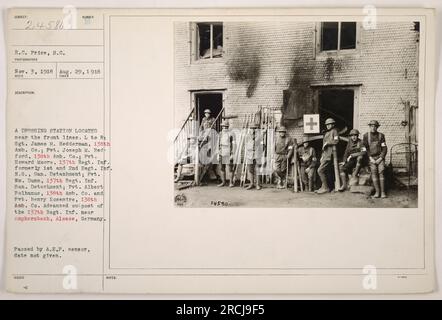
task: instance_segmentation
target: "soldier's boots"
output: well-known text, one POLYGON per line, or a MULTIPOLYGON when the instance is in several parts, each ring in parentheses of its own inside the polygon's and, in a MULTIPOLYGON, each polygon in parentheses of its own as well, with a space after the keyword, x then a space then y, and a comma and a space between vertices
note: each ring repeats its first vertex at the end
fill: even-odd
POLYGON ((252 190, 250 189, 254 188, 255 184, 254 186, 254 179, 252 178, 250 179, 250 183, 247 187, 246 190, 252 190))
POLYGON ((320 189, 319 189, 315 191, 317 194, 321 194, 330 192, 330 190, 327 184, 327 178, 325 174, 321 172, 320 173, 318 172, 320 178, 322 183, 320 189))
POLYGON ((232 186, 233 188, 235 183, 234 178, 234 174, 232 173, 230 177, 229 187, 231 188, 232 186))
POLYGON ((385 180, 382 176, 380 179, 380 190, 381 194, 380 197, 383 198, 387 198, 385 191, 385 180))
POLYGON ((379 180, 376 178, 371 180, 373 180, 373 185, 375 189, 375 195, 374 193, 373 198, 379 198, 380 196, 380 187, 379 180))
POLYGON ((308 176, 308 190, 309 192, 313 192, 313 175, 309 175, 311 176, 308 176))
POLYGON ((277 189, 281 189, 282 185, 282 182, 280 177, 278 176, 280 175, 276 175, 276 187, 277 189))
POLYGON ((321 188, 315 191, 318 194, 322 194, 331 192, 330 191, 330 189, 325 185, 323 185, 320 187, 321 188))
POLYGON ((355 168, 352 174, 352 178, 354 178, 358 177, 360 169, 360 164, 358 163, 355 168))
POLYGON ((257 190, 261 190, 262 188, 260 184, 260 180, 259 175, 256 179, 256 188, 257 190))
POLYGON ((342 172, 340 175, 341 177, 342 182, 342 186, 337 190, 341 192, 342 192, 346 190, 347 188, 347 174, 342 172))
POLYGON ((225 186, 226 182, 225 173, 223 173, 225 172, 221 173, 221 183, 216 186, 221 187, 225 186))

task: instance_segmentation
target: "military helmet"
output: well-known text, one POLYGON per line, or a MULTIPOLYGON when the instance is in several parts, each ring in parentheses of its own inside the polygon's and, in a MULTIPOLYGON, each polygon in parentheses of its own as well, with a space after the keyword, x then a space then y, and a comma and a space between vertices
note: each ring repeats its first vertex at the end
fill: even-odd
POLYGON ((229 122, 227 120, 223 120, 221 124, 221 127, 227 127, 228 129, 229 126, 229 122))
POLYGON ((211 113, 211 110, 210 109, 206 109, 205 108, 204 113, 211 113))
POLYGON ((283 126, 279 126, 277 130, 277 132, 287 132, 287 129, 283 126))
POLYGON ((378 121, 376 120, 371 120, 368 124, 369 126, 373 125, 377 127, 381 126, 380 125, 378 121))
POLYGON ((352 129, 349 134, 349 136, 356 135, 358 136, 360 133, 357 129, 352 129))
POLYGON ((328 118, 327 120, 326 118, 325 125, 331 124, 335 124, 336 123, 334 119, 332 118, 328 118))
POLYGON ((257 129, 258 128, 258 124, 253 122, 249 125, 250 130, 251 129, 257 129))

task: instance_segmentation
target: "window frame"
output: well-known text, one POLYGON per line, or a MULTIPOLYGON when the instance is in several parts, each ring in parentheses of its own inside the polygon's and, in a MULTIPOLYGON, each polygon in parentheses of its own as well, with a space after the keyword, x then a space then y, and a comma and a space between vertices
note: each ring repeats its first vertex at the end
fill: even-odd
POLYGON ((316 57, 327 57, 337 55, 341 55, 356 54, 360 53, 361 24, 357 21, 321 21, 316 23, 315 32, 315 49, 316 57), (338 22, 338 29, 337 50, 322 50, 322 22, 338 22), (341 24, 344 22, 356 22, 356 29, 355 48, 351 49, 340 49, 341 41, 341 24))
POLYGON ((221 21, 196 21, 191 23, 191 37, 190 41, 191 51, 191 62, 196 62, 201 63, 218 61, 223 59, 225 55, 225 32, 224 34, 225 24, 221 21), (200 48, 199 24, 208 24, 210 27, 210 57, 208 58, 202 59, 200 55, 200 48), (221 55, 217 57, 213 57, 214 45, 213 40, 213 30, 215 25, 222 26, 222 45, 223 43, 221 55))

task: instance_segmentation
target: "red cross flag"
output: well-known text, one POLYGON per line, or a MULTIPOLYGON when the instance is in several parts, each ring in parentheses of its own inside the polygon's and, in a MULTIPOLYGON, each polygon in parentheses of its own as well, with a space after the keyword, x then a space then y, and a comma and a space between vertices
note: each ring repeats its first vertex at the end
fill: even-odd
POLYGON ((304 128, 304 133, 308 134, 311 133, 319 133, 320 131, 319 114, 305 114, 303 118, 304 128))

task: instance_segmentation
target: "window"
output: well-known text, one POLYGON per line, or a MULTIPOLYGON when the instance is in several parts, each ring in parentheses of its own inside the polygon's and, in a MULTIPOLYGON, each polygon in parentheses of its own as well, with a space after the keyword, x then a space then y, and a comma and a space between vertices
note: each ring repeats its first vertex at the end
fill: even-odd
POLYGON ((223 51, 223 24, 220 22, 213 22, 209 23, 196 23, 196 42, 197 46, 196 55, 196 59, 209 59, 222 57, 223 51))
POLYGON ((335 51, 352 49, 356 49, 356 22, 322 22, 321 25, 320 50, 323 51, 335 51))

